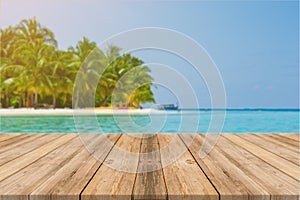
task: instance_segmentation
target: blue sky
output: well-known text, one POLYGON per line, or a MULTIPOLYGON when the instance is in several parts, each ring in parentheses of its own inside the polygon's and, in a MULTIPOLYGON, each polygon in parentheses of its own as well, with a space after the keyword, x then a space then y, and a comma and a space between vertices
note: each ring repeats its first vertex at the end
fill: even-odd
MULTIPOLYGON (((100 43, 113 35, 133 28, 150 27, 161 27, 176 30, 191 37, 204 47, 210 55, 218 67, 225 85, 228 107, 271 107, 280 108, 299 107, 299 3, 295 1, 282 2, 276 1, 252 1, 246 2, 238 1, 234 2, 220 1, 216 2, 202 1, 106 1, 78 0, 70 1, 46 0, 42 1, 34 0, 23 1, 19 0, 0 0, 0 6, 1 28, 16 24, 21 20, 36 16, 38 21, 49 28, 54 32, 59 44, 59 48, 63 49, 76 44, 84 35, 95 42, 100 43)), ((203 81, 195 76, 191 66, 178 58, 158 52, 145 51, 134 54, 140 57, 146 62, 154 62, 166 64, 177 70, 187 78, 198 96, 200 107, 210 107, 210 96, 203 81)), ((164 89, 159 86, 155 93, 158 103, 175 103, 177 99, 164 89)), ((182 101, 189 102, 188 98, 182 101)))

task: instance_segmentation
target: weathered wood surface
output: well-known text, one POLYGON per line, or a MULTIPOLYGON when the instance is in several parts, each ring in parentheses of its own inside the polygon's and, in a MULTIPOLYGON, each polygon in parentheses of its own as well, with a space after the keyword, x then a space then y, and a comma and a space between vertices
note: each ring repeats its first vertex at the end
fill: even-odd
POLYGON ((133 199, 166 199, 167 197, 166 184, 165 186, 164 175, 162 169, 161 157, 159 149, 158 139, 156 135, 150 137, 148 136, 142 139, 138 167, 138 172, 136 176, 133 193, 133 199), (154 154, 146 154, 152 152, 154 154))
POLYGON ((111 167, 106 165, 102 165, 93 178, 84 190, 82 194, 82 200, 99 199, 131 199, 133 189, 136 175, 135 173, 130 173, 126 172, 126 167, 131 166, 132 171, 136 171, 138 166, 138 157, 130 163, 127 163, 127 159, 124 154, 120 156, 123 152, 119 152, 119 149, 122 149, 128 152, 132 152, 137 153, 140 151, 141 142, 141 138, 134 138, 127 135, 122 135, 118 141, 115 146, 118 147, 113 149, 105 161, 107 164, 111 164, 111 167), (124 165, 120 168, 124 171, 119 171, 112 168, 116 162, 116 166, 123 163, 124 165), (116 157, 120 158, 117 161, 116 157))
POLYGON ((211 152, 204 158, 199 157, 198 152, 205 140, 205 135, 177 134, 154 135, 145 137, 136 137, 132 135, 110 134, 106 136, 112 144, 108 145, 102 135, 85 135, 85 142, 89 143, 88 151, 81 138, 74 134, 0 134, 0 200, 60 200, 125 199, 219 199, 223 200, 232 199, 255 199, 259 200, 276 199, 299 199, 299 134, 225 134, 221 136, 211 152), (94 151, 94 155, 89 152, 94 151), (93 156, 97 155, 97 159, 93 156))
MULTIPOLYGON (((189 151, 183 151, 183 154, 177 159, 171 163, 167 162, 169 158, 177 158, 177 152, 173 148, 169 148, 162 153, 162 164, 167 166, 163 169, 165 176, 168 193, 170 199, 180 199, 184 197, 188 199, 218 199, 218 193, 202 171, 197 164, 197 163, 193 158, 189 151)), ((178 149, 185 148, 185 146, 178 136, 174 137, 170 137, 169 135, 160 135, 158 136, 160 144, 166 146, 166 144, 173 142, 178 149)))
POLYGON ((242 134, 238 136, 241 137, 246 140, 254 144, 258 145, 262 148, 275 154, 287 160, 292 162, 297 165, 299 164, 299 152, 294 149, 296 148, 287 148, 286 145, 282 145, 281 143, 277 143, 273 141, 268 140, 268 138, 270 138, 267 134, 263 135, 251 134, 242 134))

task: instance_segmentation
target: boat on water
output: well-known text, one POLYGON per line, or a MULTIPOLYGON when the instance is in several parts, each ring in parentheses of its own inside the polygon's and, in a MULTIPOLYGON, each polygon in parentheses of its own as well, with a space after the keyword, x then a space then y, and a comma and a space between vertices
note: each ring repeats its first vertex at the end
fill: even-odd
POLYGON ((172 104, 159 104, 158 106, 157 104, 157 109, 160 110, 174 110, 175 111, 179 110, 179 109, 178 105, 172 104))

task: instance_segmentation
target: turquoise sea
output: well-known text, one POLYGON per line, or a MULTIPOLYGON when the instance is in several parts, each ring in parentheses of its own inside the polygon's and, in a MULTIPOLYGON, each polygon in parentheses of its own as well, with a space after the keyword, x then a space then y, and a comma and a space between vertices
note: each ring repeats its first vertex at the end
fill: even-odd
MULTIPOLYGON (((187 109, 180 112, 169 112, 165 115, 154 114, 154 115, 111 115, 83 116, 78 117, 70 116, 13 116, 8 117, 2 116, 0 119, 1 124, 0 129, 0 133, 78 133, 139 133, 143 132, 150 133, 199 133, 214 132, 214 126, 220 127, 220 124, 212 124, 212 116, 219 116, 218 110, 207 110, 203 109, 197 110, 187 109), (96 126, 94 122, 97 122, 96 126)), ((299 133, 299 109, 227 109, 223 126, 221 133, 299 133)))

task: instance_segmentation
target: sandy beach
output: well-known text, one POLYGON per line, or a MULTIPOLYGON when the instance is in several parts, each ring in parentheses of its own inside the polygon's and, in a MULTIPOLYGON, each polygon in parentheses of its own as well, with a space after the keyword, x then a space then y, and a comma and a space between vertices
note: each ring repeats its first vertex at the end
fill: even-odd
POLYGON ((71 109, 67 108, 63 109, 60 108, 56 109, 42 109, 24 108, 20 108, 18 109, 0 109, 0 116, 22 116, 43 115, 94 115, 92 114, 101 115, 108 115, 115 114, 119 115, 138 114, 161 114, 166 113, 163 111, 149 108, 147 109, 129 109, 127 110, 115 109, 71 109))

